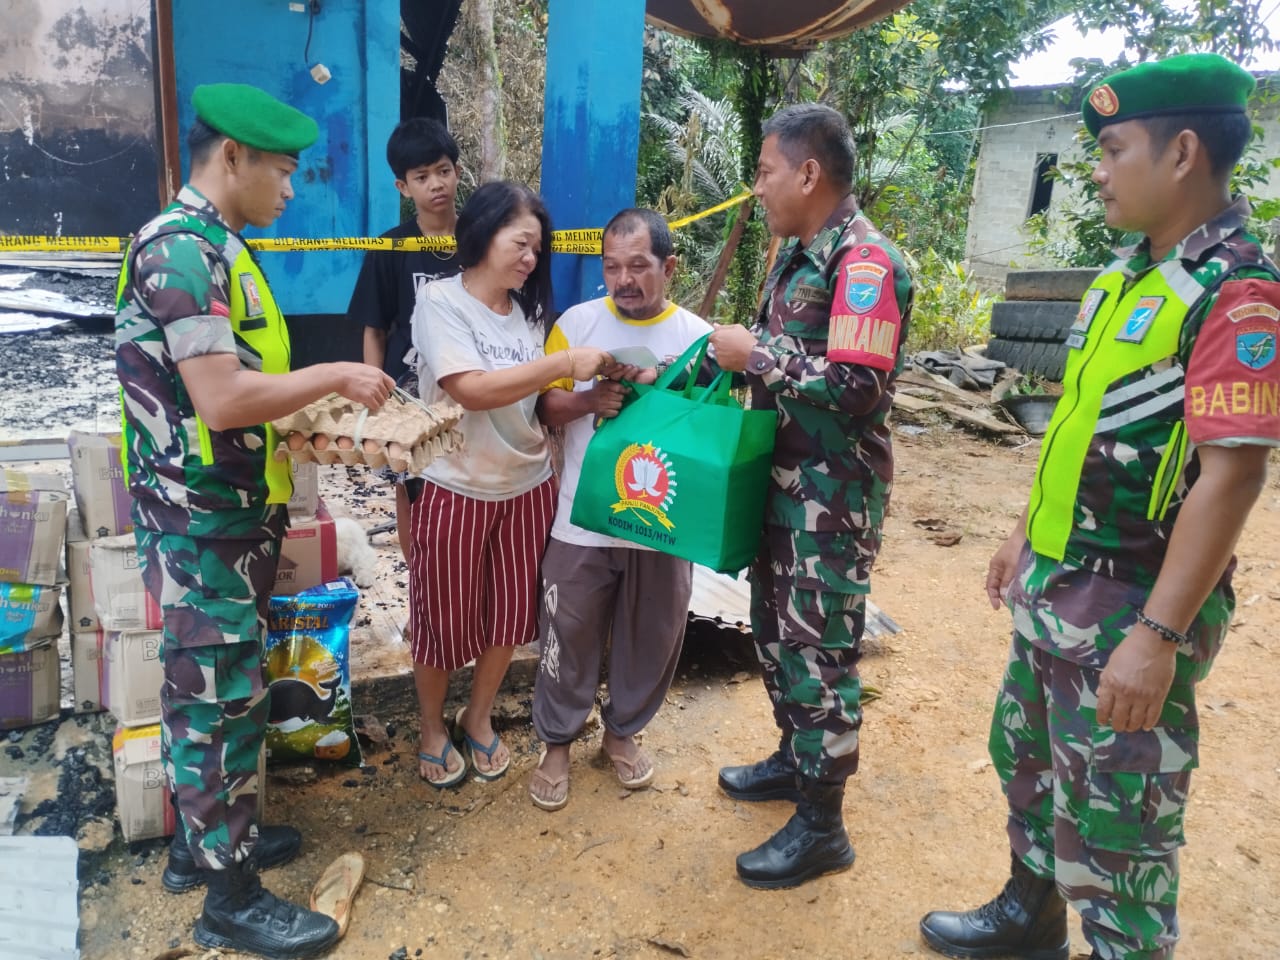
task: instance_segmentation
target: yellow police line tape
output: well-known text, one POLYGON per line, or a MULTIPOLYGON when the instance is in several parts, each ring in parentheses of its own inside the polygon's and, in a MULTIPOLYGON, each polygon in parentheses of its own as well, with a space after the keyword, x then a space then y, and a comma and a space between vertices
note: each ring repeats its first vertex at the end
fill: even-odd
MULTIPOLYGON (((445 252, 455 250, 456 243, 453 237, 379 238, 346 237, 317 239, 303 238, 264 238, 250 239, 247 245, 256 250, 273 252, 306 250, 389 250, 445 252)), ((0 251, 25 252, 78 252, 123 253, 132 239, 125 237, 96 237, 0 236, 0 251)), ((603 229, 554 230, 552 251, 558 253, 592 255, 600 255, 603 229)), ((678 229, 739 204, 751 196, 750 189, 745 189, 734 196, 712 207, 669 223, 670 229, 678 229)))

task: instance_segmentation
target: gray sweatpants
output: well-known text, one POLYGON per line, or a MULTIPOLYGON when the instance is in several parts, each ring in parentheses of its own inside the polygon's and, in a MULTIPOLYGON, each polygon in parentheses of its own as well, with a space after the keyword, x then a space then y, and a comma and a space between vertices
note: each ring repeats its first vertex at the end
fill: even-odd
POLYGON ((616 547, 586 547, 566 543, 551 537, 542 561, 542 602, 538 613, 542 656, 536 680, 532 712, 535 731, 542 741, 553 744, 569 743, 581 732, 594 702, 604 650, 609 642, 608 693, 602 712, 604 726, 616 736, 630 736, 642 730, 656 714, 671 683, 682 647, 692 586, 692 565, 687 561, 655 551, 616 547))

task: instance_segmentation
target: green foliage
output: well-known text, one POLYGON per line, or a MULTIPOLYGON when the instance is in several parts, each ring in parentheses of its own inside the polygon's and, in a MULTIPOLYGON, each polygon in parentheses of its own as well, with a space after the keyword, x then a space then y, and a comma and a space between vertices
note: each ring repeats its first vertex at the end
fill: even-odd
POLYGON ((693 41, 646 26, 643 56, 643 76, 637 198, 642 205, 654 207, 667 186, 684 180, 683 160, 670 148, 671 132, 667 124, 684 125, 690 120, 691 97, 696 96, 709 103, 727 102, 737 81, 732 72, 708 44, 693 41))
POLYGON ((1006 84, 1010 62, 1045 45, 1044 25, 1069 9, 1064 0, 972 0, 958 5, 940 0, 919 0, 875 27, 828 44, 807 60, 806 94, 830 103, 848 116, 859 152, 854 191, 871 218, 905 250, 932 252, 944 262, 963 258, 972 186, 971 174, 985 94, 1006 84))
POLYGON ((1051 212, 1038 213, 1029 219, 1026 226, 1030 249, 1057 264, 1070 267, 1094 267, 1106 265, 1113 257, 1112 251, 1122 244, 1122 233, 1106 226, 1097 185, 1092 179, 1092 172, 1101 157, 1096 144, 1087 138, 1087 157, 1081 160, 1061 162, 1047 174, 1067 189, 1072 197, 1080 197, 1083 201, 1065 204, 1051 212))
MULTIPOLYGON (((735 49, 739 81, 733 95, 741 119, 743 132, 740 165, 742 180, 752 184, 762 141, 761 127, 781 93, 781 79, 775 61, 762 51, 735 49)), ((747 225, 732 264, 726 285, 727 310, 730 321, 749 323, 754 319, 765 276, 763 255, 768 245, 768 231, 757 212, 755 216, 747 225)))
MULTIPOLYGON (((897 115, 887 120, 881 132, 880 142, 888 148, 871 168, 871 182, 876 185, 864 209, 872 220, 902 248, 919 251, 933 249, 944 259, 963 259, 968 213, 971 200, 971 181, 968 175, 972 146, 972 134, 967 135, 964 155, 955 150, 956 141, 966 135, 924 136, 900 150, 899 140, 910 135, 911 118, 906 115, 897 115)), ((971 128, 977 124, 976 109, 956 110, 956 116, 948 122, 971 128)))
MULTIPOLYGON (((1191 51, 1213 51, 1238 62, 1275 49, 1276 45, 1263 22, 1262 0, 1197 0, 1193 3, 1175 6, 1162 0, 1093 0, 1087 5, 1073 6, 1073 20, 1082 33, 1116 27, 1124 32, 1127 47, 1136 53, 1138 62, 1191 51)), ((1129 63, 1123 56, 1112 68, 1119 69, 1129 63)))
MULTIPOLYGON (((737 111, 740 180, 751 183, 759 150, 761 122, 784 100, 823 100, 846 113, 858 143, 857 197, 872 219, 905 250, 923 251, 919 263, 942 293, 933 297, 957 315, 932 317, 928 303, 920 306, 920 330, 972 339, 971 331, 986 320, 972 316, 973 293, 956 263, 963 254, 982 91, 1005 85, 1009 62, 1044 45, 1042 26, 1069 9, 1065 0, 917 0, 910 9, 794 61, 774 61, 765 53, 720 43, 700 43, 650 36, 646 43, 645 119, 642 127, 640 197, 660 209, 683 212, 724 197, 708 195, 710 183, 725 177, 701 175, 698 164, 709 169, 706 106, 728 100, 737 111)), ((749 224, 714 313, 717 319, 747 321, 753 318, 762 281, 767 232, 758 212, 749 224)), ((678 239, 684 264, 675 284, 683 303, 695 300, 733 223, 731 217, 682 232, 678 239)))
MULTIPOLYGON (((1176 11, 1158 0, 1096 0, 1087 7, 1075 0, 916 0, 908 8, 847 38, 822 44, 799 59, 773 60, 760 51, 646 32, 644 106, 641 134, 639 201, 678 216, 717 202, 753 179, 762 121, 783 102, 818 100, 835 106, 848 117, 858 148, 855 194, 872 219, 909 255, 918 284, 911 349, 957 346, 985 340, 992 299, 979 293, 961 267, 982 109, 991 95, 1006 87, 1011 63, 1049 44, 1048 24, 1067 14, 1086 32, 1120 24, 1143 57, 1193 49, 1214 49, 1239 59, 1241 52, 1273 48, 1260 22, 1259 0, 1200 0, 1176 11), (737 174, 727 173, 736 149, 737 174)), ((1121 238, 1104 225, 1088 157, 1077 163, 1066 162, 1052 174, 1084 199, 1053 210, 1056 221, 1032 220, 1039 251, 1066 265, 1099 265, 1121 238)), ((758 211, 749 224, 728 280, 712 312, 716 320, 750 321, 762 283, 767 233, 758 211)), ((734 213, 704 221, 677 234, 682 263, 674 289, 680 302, 696 306, 733 223, 734 213)), ((1236 186, 1251 195, 1278 164, 1257 140, 1236 174, 1236 186)), ((1078 60, 1076 98, 1097 78, 1123 64, 1078 60)), ((1280 203, 1256 203, 1259 221, 1280 215, 1280 203)))
MULTIPOLYGON (((665 185, 650 184, 657 194, 644 202, 671 220, 694 213, 740 192, 741 131, 737 112, 729 100, 713 100, 695 91, 687 90, 678 96, 677 104, 683 113, 678 120, 659 113, 648 113, 643 118, 655 133, 650 140, 653 152, 662 156, 660 162, 666 176, 665 185)), ((702 299, 735 216, 732 211, 728 216, 705 218, 674 232, 679 268, 670 291, 671 299, 696 308, 702 299)))
POLYGON ((735 192, 739 176, 742 138, 738 116, 729 100, 712 100, 697 91, 689 91, 679 97, 678 102, 685 112, 685 120, 677 121, 655 113, 646 116, 663 136, 663 144, 673 165, 680 171, 679 180, 664 187, 659 199, 673 194, 679 199, 668 204, 672 208, 684 208, 691 199, 695 204, 699 197, 724 197, 735 192))
MULTIPOLYGON (((1185 8, 1175 8, 1157 0, 1100 0, 1074 14, 1075 25, 1084 33, 1118 26, 1125 32, 1127 48, 1136 53, 1138 61, 1191 51, 1213 51, 1238 61, 1251 55, 1276 48, 1261 20, 1260 4, 1251 0, 1202 0, 1185 8)), ((1114 248, 1139 238, 1127 238, 1104 224, 1105 213, 1091 175, 1101 157, 1096 143, 1081 131, 1084 159, 1060 163, 1049 175, 1080 199, 1030 219, 1028 226, 1032 250, 1066 266, 1101 266, 1109 262, 1114 248)), ((1261 127, 1254 125, 1254 136, 1231 178, 1231 193, 1245 195, 1253 207, 1253 229, 1265 235, 1270 221, 1280 214, 1280 202, 1256 196, 1266 184, 1270 171, 1280 168, 1280 161, 1264 141, 1261 127)), ((1071 61, 1077 75, 1074 87, 1081 97, 1102 78, 1134 64, 1124 55, 1109 65, 1098 59, 1078 59, 1071 61)), ((1266 83, 1259 88, 1257 100, 1264 108, 1274 108, 1278 95, 1266 83)))
MULTIPOLYGON (((639 169, 637 191, 638 202, 674 218, 697 212, 736 194, 752 178, 765 111, 777 95, 772 62, 764 55, 725 44, 688 40, 646 28, 639 169)), ((670 291, 672 299, 692 308, 699 305, 738 213, 735 209, 691 224, 675 233, 679 265, 670 291)), ((749 222, 728 279, 713 308, 713 320, 748 320, 753 316, 767 238, 763 223, 749 222)))
POLYGON ((959 261, 945 259, 930 247, 917 257, 903 251, 915 283, 915 300, 908 340, 908 352, 949 348, 956 348, 983 342, 987 339, 992 305, 997 298, 983 293, 974 285, 959 261))
MULTIPOLYGON (((876 26, 822 46, 807 75, 813 97, 830 103, 848 116, 860 154, 856 190, 862 204, 870 208, 893 173, 906 162, 920 138, 931 129, 945 130, 977 124, 956 124, 958 112, 975 118, 980 99, 989 92, 1006 86, 1010 63, 1047 45, 1043 26, 1070 9, 1065 0, 918 0, 876 26), (895 115, 909 116, 910 122, 893 136, 886 132, 889 119, 895 115)), ((952 162, 969 153, 958 141, 949 144, 952 162)), ((965 172, 951 167, 949 172, 963 177, 965 172)))

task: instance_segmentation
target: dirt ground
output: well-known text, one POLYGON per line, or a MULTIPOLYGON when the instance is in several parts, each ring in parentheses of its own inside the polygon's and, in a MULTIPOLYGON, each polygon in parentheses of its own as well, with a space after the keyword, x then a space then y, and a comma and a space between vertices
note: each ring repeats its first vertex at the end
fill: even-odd
MULTIPOLYGON (((996 892, 1008 872, 1002 800, 985 748, 989 711, 1006 652, 1007 613, 990 611, 981 588, 987 558, 1021 511, 1038 445, 998 446, 941 427, 898 439, 898 481, 872 598, 903 627, 898 635, 870 644, 861 669, 884 696, 867 706, 860 772, 850 783, 844 810, 858 858, 852 870, 786 892, 755 892, 735 879, 733 857, 769 836, 790 814, 785 804, 747 805, 728 800, 715 787, 718 766, 762 757, 776 742, 770 713, 744 644, 725 631, 703 630, 690 638, 676 684, 644 739, 658 766, 654 788, 629 795, 598 759, 598 729, 574 745, 570 805, 551 815, 531 806, 525 785, 537 753, 528 720, 529 689, 518 688, 502 700, 503 733, 515 757, 506 779, 436 794, 415 777, 416 723, 410 715, 378 715, 394 731, 387 745, 368 754, 365 771, 321 769, 309 784, 269 776, 267 820, 295 822, 307 837, 301 858, 264 876, 270 890, 302 901, 326 864, 342 850, 361 850, 369 866, 348 934, 330 956, 344 960, 403 958, 730 958, 849 957, 870 960, 929 955, 918 939, 917 920, 927 909, 974 906, 996 892)), ((1194 780, 1183 865, 1181 960, 1280 957, 1280 763, 1274 746, 1280 610, 1280 481, 1274 474, 1242 542, 1237 587, 1241 604, 1229 643, 1202 692, 1202 765, 1194 780)), ((81 868, 84 960, 202 956, 189 937, 201 895, 170 896, 160 886, 164 850, 158 841, 127 849, 118 837, 96 863, 81 868)), ((1073 919, 1073 955, 1088 953, 1073 919)))

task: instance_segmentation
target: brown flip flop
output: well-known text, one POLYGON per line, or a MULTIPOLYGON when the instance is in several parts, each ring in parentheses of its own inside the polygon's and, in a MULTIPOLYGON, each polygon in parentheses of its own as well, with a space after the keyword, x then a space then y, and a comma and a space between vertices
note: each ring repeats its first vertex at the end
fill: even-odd
POLYGON ((310 909, 335 919, 339 926, 339 937, 345 935, 350 918, 352 903, 364 876, 365 864, 363 856, 357 852, 346 852, 335 859, 324 871, 313 890, 310 899, 310 909))
POLYGON ((555 778, 548 774, 542 769, 542 765, 548 753, 544 744, 537 765, 531 773, 531 779, 529 794, 534 805, 545 811, 553 812, 561 809, 568 804, 568 792, 569 777, 568 772, 555 778), (537 795, 532 788, 533 781, 539 782, 551 788, 553 792, 550 799, 545 799, 537 795))
POLYGON ((609 753, 602 743, 601 752, 613 766, 616 775, 619 782, 625 789, 632 790, 643 789, 652 783, 655 771, 652 762, 642 748, 637 743, 637 751, 635 757, 630 760, 620 754, 609 753), (641 766, 641 758, 648 762, 649 769, 641 775, 635 775, 636 768, 641 766))

